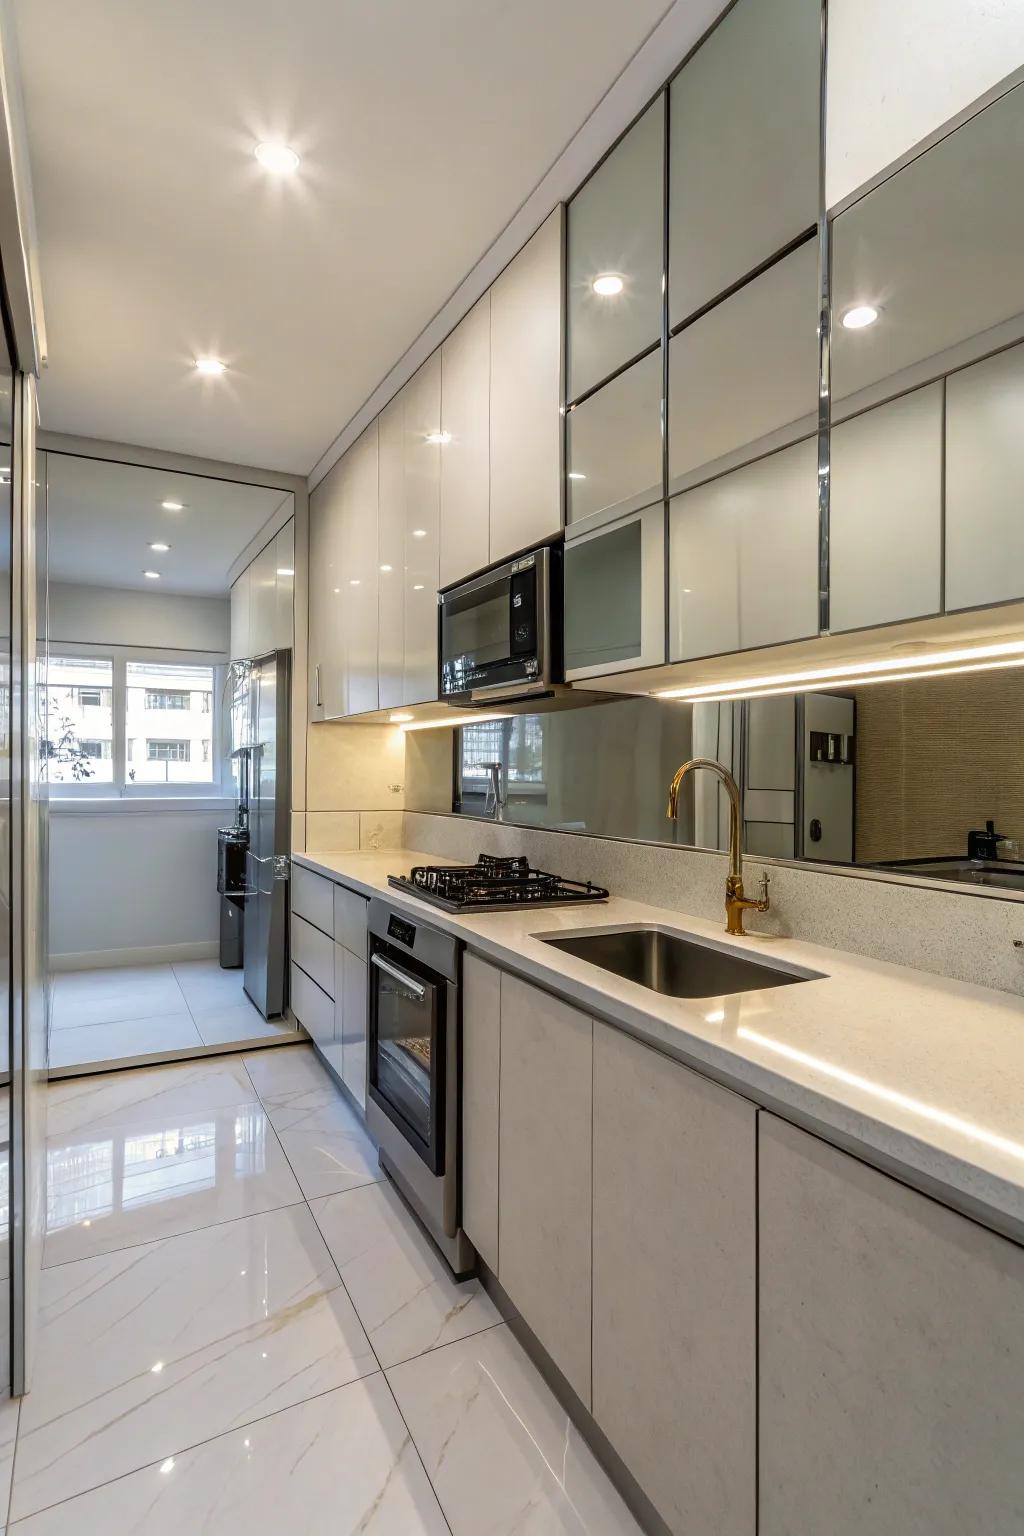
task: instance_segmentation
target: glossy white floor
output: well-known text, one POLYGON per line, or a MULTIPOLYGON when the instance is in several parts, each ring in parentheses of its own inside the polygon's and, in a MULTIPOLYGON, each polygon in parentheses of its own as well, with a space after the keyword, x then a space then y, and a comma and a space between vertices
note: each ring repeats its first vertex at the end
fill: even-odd
POLYGON ((475 1280, 457 1285, 379 1170, 374 1145, 307 1045, 62 1082, 50 1087, 47 1230, 33 1389, 21 1406, 16 1438, 0 1433, 0 1519, 9 1502, 8 1536, 171 1536, 187 1530, 246 1536, 292 1531, 307 1536, 500 1536, 514 1533, 637 1536, 637 1526, 475 1280))
POLYGON ((246 1042, 295 1034, 291 1025, 266 1021, 244 994, 242 970, 222 970, 215 959, 180 963, 63 972, 55 976, 49 1064, 54 1072, 86 1064, 91 1066, 164 1053, 196 1050, 206 1045, 246 1042))

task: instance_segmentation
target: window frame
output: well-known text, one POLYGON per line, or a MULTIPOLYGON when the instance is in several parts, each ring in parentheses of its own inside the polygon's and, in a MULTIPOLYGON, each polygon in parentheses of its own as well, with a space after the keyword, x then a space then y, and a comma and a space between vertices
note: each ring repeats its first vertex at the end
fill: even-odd
MULTIPOLYGON (((88 799, 125 800, 139 799, 218 798, 234 793, 229 767, 222 706, 223 685, 228 664, 225 654, 174 649, 100 645, 59 641, 50 645, 54 659, 94 659, 112 664, 112 782, 47 783, 50 799, 79 801, 88 799), (210 740, 218 746, 211 746, 212 778, 169 783, 129 781, 127 775, 127 676, 129 663, 179 665, 186 667, 209 667, 213 669, 210 740)), ((193 753, 189 760, 194 766, 197 757, 193 753)), ((41 734, 45 722, 40 720, 41 734)))

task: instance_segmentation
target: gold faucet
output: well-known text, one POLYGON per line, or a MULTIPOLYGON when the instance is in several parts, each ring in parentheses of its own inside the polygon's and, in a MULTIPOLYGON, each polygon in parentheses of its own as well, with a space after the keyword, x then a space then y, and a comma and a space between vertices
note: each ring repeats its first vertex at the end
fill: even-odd
POLYGON ((730 804, 729 843, 729 872, 727 877, 725 903, 727 919, 726 930, 729 935, 744 936, 743 916, 744 910, 768 911, 770 904, 768 893, 769 876, 766 871, 761 876, 759 896, 756 900, 744 896, 742 872, 741 813, 739 789, 732 774, 716 760, 698 758, 686 762, 677 770, 670 784, 667 817, 677 820, 679 791, 683 780, 687 774, 696 769, 706 769, 716 774, 722 781, 728 793, 730 804))

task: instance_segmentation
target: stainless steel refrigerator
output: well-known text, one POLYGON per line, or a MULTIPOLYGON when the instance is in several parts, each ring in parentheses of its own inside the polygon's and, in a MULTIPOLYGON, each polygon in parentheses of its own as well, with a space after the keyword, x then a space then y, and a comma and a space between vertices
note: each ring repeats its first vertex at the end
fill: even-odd
POLYGON ((290 652, 284 649, 251 661, 248 718, 249 844, 247 860, 244 937, 244 989, 253 1003, 267 1019, 282 1014, 286 1005, 290 823, 289 714, 290 652))

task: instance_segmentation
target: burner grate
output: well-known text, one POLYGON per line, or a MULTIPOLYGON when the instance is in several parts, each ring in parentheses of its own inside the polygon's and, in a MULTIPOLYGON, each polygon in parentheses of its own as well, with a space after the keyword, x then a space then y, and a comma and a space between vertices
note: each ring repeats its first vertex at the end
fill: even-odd
POLYGON ((391 876, 388 883, 452 911, 483 910, 505 906, 549 905, 608 899, 608 891, 590 882, 577 882, 531 867, 526 857, 503 857, 480 855, 475 866, 415 866, 408 877, 391 876))

